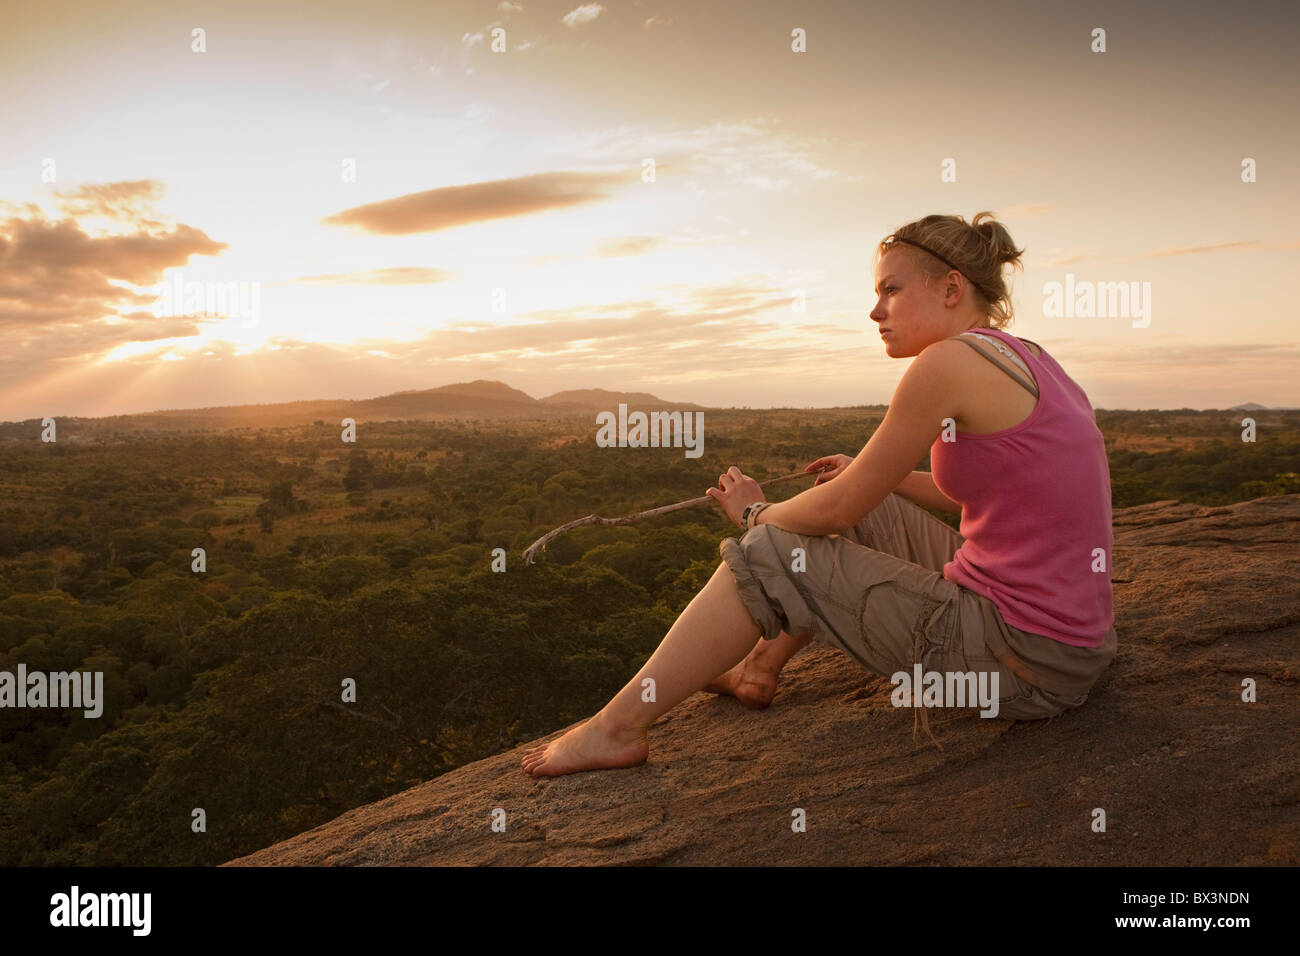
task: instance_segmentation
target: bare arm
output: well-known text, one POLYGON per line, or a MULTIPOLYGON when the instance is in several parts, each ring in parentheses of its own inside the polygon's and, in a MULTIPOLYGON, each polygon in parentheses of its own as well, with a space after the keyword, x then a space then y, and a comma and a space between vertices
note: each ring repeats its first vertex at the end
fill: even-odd
MULTIPOLYGON (((922 351, 904 373, 882 422, 858 456, 831 481, 813 486, 800 494, 758 512, 757 524, 771 524, 799 534, 816 535, 837 533, 853 525, 879 505, 891 492, 899 489, 931 447, 946 417, 955 417, 952 382, 956 352, 939 343, 922 351)), ((955 502, 948 501, 948 507, 957 507, 955 502)))
POLYGON ((944 511, 957 513, 961 511, 961 505, 946 496, 936 487, 931 472, 913 471, 894 489, 900 496, 916 504, 944 511))

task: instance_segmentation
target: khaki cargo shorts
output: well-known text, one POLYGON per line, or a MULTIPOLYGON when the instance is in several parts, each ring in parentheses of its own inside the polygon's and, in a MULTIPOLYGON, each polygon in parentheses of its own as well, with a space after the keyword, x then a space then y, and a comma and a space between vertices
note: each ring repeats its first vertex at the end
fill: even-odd
MULTIPOLYGON (((992 691, 992 673, 997 673, 997 718, 1014 720, 1052 717, 1085 703, 1089 690, 1114 657, 1117 634, 1112 626, 1098 648, 1079 648, 1009 626, 992 600, 942 577, 942 569, 965 539, 935 516, 893 492, 871 513, 844 533, 809 537, 766 524, 720 542, 720 554, 737 582, 743 600, 766 639, 808 634, 843 651, 869 671, 888 677, 902 671, 912 678, 919 662, 922 672, 983 674, 986 690, 992 691)), ((912 707, 929 733, 927 708, 912 707)))

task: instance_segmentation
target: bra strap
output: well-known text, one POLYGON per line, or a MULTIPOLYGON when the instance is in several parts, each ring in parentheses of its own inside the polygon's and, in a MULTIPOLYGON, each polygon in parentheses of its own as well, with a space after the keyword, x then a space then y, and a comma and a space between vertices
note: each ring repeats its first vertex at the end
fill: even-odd
POLYGON ((990 352, 984 350, 969 338, 964 338, 959 335, 951 337, 964 342, 987 359, 999 367, 1008 375, 1033 394, 1035 398, 1039 398, 1039 389, 1024 378, 1020 373, 1007 363, 990 352))

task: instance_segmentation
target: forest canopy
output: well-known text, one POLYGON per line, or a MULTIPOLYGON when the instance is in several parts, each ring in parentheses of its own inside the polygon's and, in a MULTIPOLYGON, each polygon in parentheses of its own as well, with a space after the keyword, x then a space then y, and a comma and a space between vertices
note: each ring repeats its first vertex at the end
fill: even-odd
MULTIPOLYGON (((678 449, 599 449, 593 422, 360 422, 355 445, 326 423, 277 430, 81 436, 75 427, 61 427, 57 447, 42 443, 33 425, 0 425, 0 670, 99 671, 104 675, 102 716, 91 720, 72 710, 0 709, 0 865, 215 864, 258 849, 471 761, 514 747, 593 713, 636 671, 717 565, 719 541, 738 532, 714 504, 627 526, 581 528, 556 539, 531 567, 521 550, 547 530, 588 513, 616 516, 702 495, 731 464, 759 480, 793 472, 825 454, 857 454, 881 419, 883 408, 710 411, 705 455, 687 460, 678 449), (490 570, 496 547, 507 551, 506 573, 490 570), (203 833, 191 828, 197 808, 207 819, 203 833)), ((1115 508, 1170 498, 1213 505, 1300 490, 1300 414, 1258 411, 1258 439, 1243 443, 1239 414, 1182 412, 1097 412, 1109 453, 1115 508)), ((774 501, 799 493, 812 482, 776 485, 774 501)))

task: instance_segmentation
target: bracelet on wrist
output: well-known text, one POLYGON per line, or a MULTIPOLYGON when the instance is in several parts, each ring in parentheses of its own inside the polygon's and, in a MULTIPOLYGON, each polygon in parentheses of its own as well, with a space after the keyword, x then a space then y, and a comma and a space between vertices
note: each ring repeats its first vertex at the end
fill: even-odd
POLYGON ((756 526, 756 521, 758 513, 768 506, 771 502, 761 501, 751 503, 744 509, 741 516, 740 527, 744 530, 750 530, 756 526))

